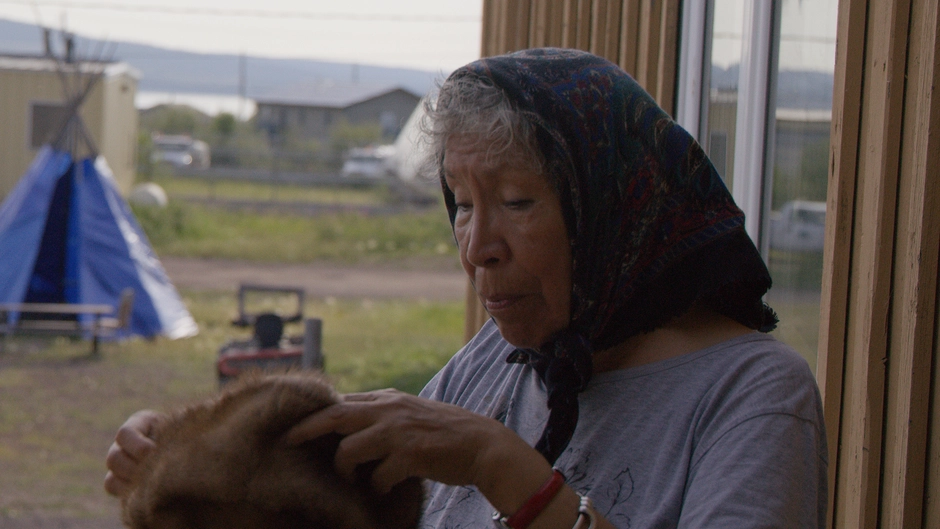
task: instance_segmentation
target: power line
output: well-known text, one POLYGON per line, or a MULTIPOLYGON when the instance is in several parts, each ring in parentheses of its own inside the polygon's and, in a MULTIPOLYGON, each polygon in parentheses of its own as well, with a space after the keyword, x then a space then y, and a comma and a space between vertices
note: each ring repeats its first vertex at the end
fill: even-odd
POLYGON ((119 12, 154 13, 181 15, 194 15, 228 17, 272 18, 283 19, 299 19, 330 21, 393 22, 429 22, 452 23, 481 23, 481 16, 414 15, 342 13, 318 13, 307 11, 242 9, 222 8, 182 7, 159 5, 131 5, 103 2, 37 2, 29 0, 0 0, 0 4, 91 10, 119 12))

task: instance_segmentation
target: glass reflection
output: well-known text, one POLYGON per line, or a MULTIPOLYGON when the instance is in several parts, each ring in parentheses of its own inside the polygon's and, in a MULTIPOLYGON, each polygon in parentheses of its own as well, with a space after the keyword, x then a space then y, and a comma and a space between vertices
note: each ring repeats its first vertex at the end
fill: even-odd
POLYGON ((778 312, 782 321, 775 335, 798 350, 815 367, 818 339, 823 246, 824 242, 828 164, 837 14, 837 0, 783 0, 781 9, 778 68, 776 79, 776 106, 772 154, 773 158, 771 179, 770 220, 764 224, 769 245, 768 263, 774 280, 774 286, 766 299, 778 312))
POLYGON ((778 5, 779 29, 776 33, 777 67, 771 74, 768 148, 764 155, 769 158, 767 175, 734 175, 736 134, 764 134, 764 131, 736 131, 739 100, 739 79, 751 73, 741 71, 746 19, 752 2, 764 0, 714 0, 710 5, 711 36, 706 53, 705 83, 707 96, 703 110, 700 140, 729 189, 734 189, 735 178, 764 178, 767 218, 763 219, 762 244, 775 284, 766 299, 778 312, 782 322, 774 335, 797 349, 815 369, 819 322, 819 309, 826 210, 827 175, 838 0, 781 0, 778 5))
POLYGON ((710 66, 708 70, 708 102, 706 106, 706 130, 702 137, 703 146, 729 190, 733 185, 734 149, 736 128, 738 93, 738 81, 742 52, 745 9, 744 0, 717 0, 713 3, 711 16, 713 28, 711 41, 710 66))

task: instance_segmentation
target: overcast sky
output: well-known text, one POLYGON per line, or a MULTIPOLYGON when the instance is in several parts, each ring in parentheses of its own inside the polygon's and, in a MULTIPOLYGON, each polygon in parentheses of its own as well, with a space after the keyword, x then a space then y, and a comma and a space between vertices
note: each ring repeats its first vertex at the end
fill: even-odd
MULTIPOLYGON (((831 73, 834 69, 838 0, 784 0, 781 11, 781 40, 779 50, 779 69, 784 70, 811 70, 831 73)), ((749 12, 746 8, 747 0, 715 0, 714 39, 712 43, 713 63, 724 68, 740 62, 742 50, 742 29, 749 12)))
MULTIPOLYGON (((480 47, 482 0, 0 0, 0 17, 30 23, 40 22, 54 28, 65 28, 94 38, 137 42, 182 50, 330 60, 341 62, 410 67, 445 73, 479 57, 480 47)), ((832 69, 837 1, 833 0, 788 0, 784 2, 780 68, 832 69)), ((717 0, 714 50, 716 62, 724 66, 737 62, 740 56, 740 30, 745 0, 717 0)))
POLYGON ((117 41, 129 41, 188 51, 245 54, 259 56, 305 58, 416 68, 438 72, 448 72, 479 57, 481 26, 482 0, 110 0, 0 0, 0 18, 67 29, 88 37, 117 41))

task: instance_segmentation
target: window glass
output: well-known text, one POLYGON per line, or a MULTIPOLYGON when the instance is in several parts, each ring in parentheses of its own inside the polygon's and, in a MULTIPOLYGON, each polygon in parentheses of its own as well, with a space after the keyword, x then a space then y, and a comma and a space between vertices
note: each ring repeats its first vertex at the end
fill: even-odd
POLYGON ((704 18, 691 21, 707 27, 703 54, 701 124, 697 137, 750 220, 761 216, 752 233, 758 241, 775 282, 765 300, 778 312, 781 322, 774 335, 797 349, 815 369, 819 327, 819 308, 826 209, 827 174, 838 0, 781 0, 768 12, 760 0, 711 0, 704 18), (766 108, 766 126, 762 120, 741 119, 753 103, 766 108), (766 149, 760 156, 764 162, 753 165, 742 162, 756 153, 742 151, 741 145, 751 145, 745 150, 766 149), (766 58, 757 57, 759 43, 774 39, 766 58), (767 77, 753 69, 772 64, 767 77), (735 169, 761 166, 765 169, 748 169, 745 174, 735 174, 735 169), (736 192, 757 185, 756 195, 736 192), (743 204, 741 195, 761 204, 743 204), (758 142, 741 141, 762 137, 758 142))
POLYGON ((701 134, 700 141, 730 190, 733 186, 734 176, 733 171, 735 128, 737 116, 739 68, 742 55, 745 0, 714 0, 711 13, 712 27, 709 62, 710 66, 705 73, 708 79, 707 94, 707 104, 703 106, 705 133, 701 134))
POLYGON ((838 0, 783 0, 780 11, 778 70, 775 77, 776 108, 772 114, 774 118, 770 169, 772 175, 765 175, 765 185, 770 185, 769 222, 763 223, 769 246, 767 260, 775 283, 766 300, 778 312, 781 322, 775 336, 794 347, 815 366, 818 339, 823 248, 825 226, 829 147, 838 0))
POLYGON ((37 103, 31 104, 31 121, 30 148, 37 149, 48 143, 54 141, 55 137, 63 127, 68 116, 68 111, 66 105, 59 103, 37 103))

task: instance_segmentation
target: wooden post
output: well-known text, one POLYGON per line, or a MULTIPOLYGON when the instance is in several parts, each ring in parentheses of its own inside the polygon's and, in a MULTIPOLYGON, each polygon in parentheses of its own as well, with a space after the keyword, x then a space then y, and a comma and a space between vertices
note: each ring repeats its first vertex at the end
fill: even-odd
POLYGON ((932 527, 940 525, 940 511, 936 499, 940 482, 940 426, 937 349, 937 282, 940 240, 940 189, 937 185, 940 111, 932 96, 940 78, 938 0, 843 0, 840 4, 833 113, 826 243, 822 296, 818 380, 823 394, 830 449, 830 527, 932 527))
POLYGON ((841 429, 841 411, 849 278, 849 267, 835 264, 848 262, 851 251, 855 204, 856 168, 861 99, 861 82, 865 55, 863 46, 856 44, 865 40, 867 6, 864 2, 842 1, 839 6, 831 129, 829 183, 827 194, 827 215, 821 295, 820 334, 818 344, 817 379, 824 402, 824 412, 828 435, 829 463, 829 489, 828 526, 833 526, 835 507, 834 500, 839 492, 836 481, 839 453, 838 433, 841 429))
POLYGON ((902 144, 900 151, 896 229, 892 287, 893 300, 890 326, 882 493, 881 498, 881 524, 885 527, 938 527, 940 523, 923 525, 925 473, 928 433, 930 426, 930 395, 932 363, 936 361, 934 327, 936 319, 938 255, 940 243, 940 216, 934 213, 940 210, 940 161, 937 154, 940 150, 940 102, 932 97, 940 79, 938 63, 938 1, 912 1, 910 12, 907 45, 902 144))
POLYGON ((323 369, 324 365, 324 359, 322 351, 322 320, 318 318, 309 318, 304 320, 304 326, 303 345, 301 361, 301 367, 304 369, 323 369))
POLYGON ((637 70, 637 60, 639 44, 641 17, 640 0, 624 0, 621 12, 621 17, 620 24, 621 28, 620 35, 620 44, 618 65, 627 72, 635 77, 637 70))

